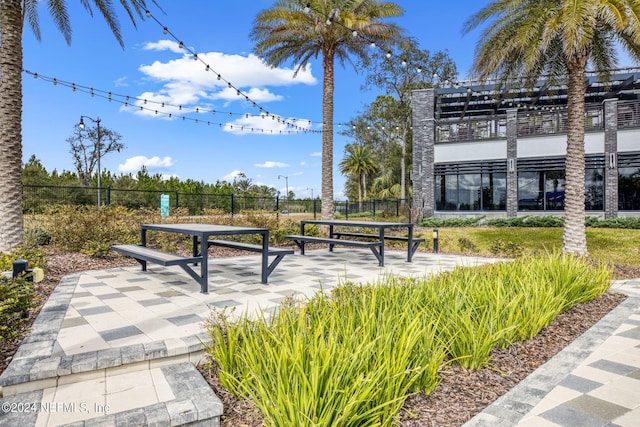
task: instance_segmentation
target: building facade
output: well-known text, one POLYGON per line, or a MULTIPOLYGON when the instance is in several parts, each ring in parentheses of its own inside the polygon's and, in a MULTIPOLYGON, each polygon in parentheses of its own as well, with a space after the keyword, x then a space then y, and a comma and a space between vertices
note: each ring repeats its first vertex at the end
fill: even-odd
MULTIPOLYGON (((564 203, 567 108, 566 87, 541 80, 532 88, 514 84, 506 88, 497 82, 481 84, 456 85, 414 91, 412 96, 413 118, 413 166, 411 174, 414 201, 423 205, 423 216, 452 217, 481 215, 503 217, 538 214, 563 214, 564 203)), ((640 215, 640 69, 617 70, 607 83, 600 82, 596 75, 589 75, 587 83, 585 129, 585 206, 587 215, 608 218, 640 215)))

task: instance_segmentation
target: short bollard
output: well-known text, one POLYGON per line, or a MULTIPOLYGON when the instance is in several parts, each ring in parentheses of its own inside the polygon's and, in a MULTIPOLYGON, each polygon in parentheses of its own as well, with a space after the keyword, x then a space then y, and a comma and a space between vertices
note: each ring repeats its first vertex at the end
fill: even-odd
POLYGON ((20 274, 24 274, 28 273, 27 267, 28 263, 28 261, 26 260, 20 259, 13 262, 13 273, 12 271, 13 278, 17 278, 20 274))
POLYGON ((433 230, 433 251, 434 253, 438 253, 438 230, 439 229, 435 228, 433 230))

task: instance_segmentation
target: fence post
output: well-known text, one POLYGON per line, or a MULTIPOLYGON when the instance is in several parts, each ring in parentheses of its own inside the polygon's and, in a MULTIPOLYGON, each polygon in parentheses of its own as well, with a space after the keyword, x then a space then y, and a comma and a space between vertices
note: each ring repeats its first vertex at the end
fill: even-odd
POLYGON ((345 208, 345 217, 348 221, 349 202, 348 198, 346 201, 345 208))
POLYGON ((110 205, 110 199, 111 187, 109 186, 107 186, 106 204, 106 206, 110 205))
POLYGON ((231 196, 231 215, 233 218, 234 212, 234 193, 232 193, 231 196))
POLYGON ((317 207, 317 199, 313 199, 313 211, 314 219, 316 219, 317 207))
POLYGON ((396 217, 399 217, 399 208, 400 200, 398 197, 396 200, 396 217))
POLYGON ((373 214, 374 219, 375 217, 376 211, 375 200, 374 198, 372 202, 373 214))
POLYGON ((279 212, 279 195, 276 196, 276 201, 275 208, 276 212, 279 212))
POLYGON ((177 189, 175 192, 175 208, 179 208, 179 192, 177 189))

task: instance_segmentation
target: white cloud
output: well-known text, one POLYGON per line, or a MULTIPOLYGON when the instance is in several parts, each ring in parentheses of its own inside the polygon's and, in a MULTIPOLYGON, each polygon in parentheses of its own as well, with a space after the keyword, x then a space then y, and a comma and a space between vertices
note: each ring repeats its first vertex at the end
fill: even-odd
MULTIPOLYGON (((157 113, 176 113, 177 107, 169 106, 183 106, 181 114, 198 108, 209 111, 219 109, 213 106, 214 102, 223 101, 225 106, 237 101, 245 103, 249 100, 259 104, 280 101, 285 98, 273 91, 272 87, 284 87, 302 84, 307 85, 314 85, 319 82, 313 74, 310 65, 303 69, 294 77, 295 68, 272 67, 253 54, 243 55, 230 55, 219 52, 198 53, 198 61, 194 61, 193 56, 184 49, 180 49, 177 43, 167 39, 145 44, 144 49, 157 51, 168 50, 182 55, 167 61, 156 60, 152 64, 140 65, 139 70, 147 79, 161 85, 157 90, 148 91, 137 97, 141 100, 129 104, 144 108, 133 109, 137 115, 168 117, 157 113), (207 71, 206 64, 210 66, 207 71)), ((268 129, 270 133, 282 130, 270 125, 268 129)), ((228 130, 234 131, 235 126, 231 123, 228 130)), ((308 121, 300 121, 300 126, 308 121)), ((123 110, 132 111, 123 106, 123 110)))
POLYGON ((180 48, 179 43, 169 40, 160 40, 157 42, 150 42, 146 43, 143 47, 144 50, 163 51, 170 51, 176 53, 183 53, 184 49, 180 48))
POLYGON ((312 157, 321 157, 322 155, 322 153, 320 152, 314 152, 309 155, 312 157))
POLYGON ((227 123, 223 128, 224 131, 237 134, 248 134, 287 135, 294 135, 302 131, 309 129, 311 123, 307 120, 291 118, 286 119, 274 114, 268 115, 264 113, 260 115, 251 115, 247 114, 241 118, 227 123))
POLYGON ((130 85, 127 82, 127 77, 125 76, 119 78, 114 81, 114 86, 117 87, 126 87, 130 85))
POLYGON ((261 168, 282 168, 289 167, 289 165, 285 163, 280 162, 268 161, 263 162, 265 163, 259 164, 254 164, 253 166, 261 168))
POLYGON ((118 170, 123 173, 134 172, 140 170, 143 166, 149 169, 154 169, 165 168, 173 166, 174 162, 172 158, 167 156, 163 158, 156 156, 149 158, 145 156, 136 156, 126 159, 125 163, 118 166, 118 170))
POLYGON ((233 170, 233 171, 227 174, 222 177, 222 180, 229 182, 231 182, 243 174, 241 171, 237 170, 233 170))

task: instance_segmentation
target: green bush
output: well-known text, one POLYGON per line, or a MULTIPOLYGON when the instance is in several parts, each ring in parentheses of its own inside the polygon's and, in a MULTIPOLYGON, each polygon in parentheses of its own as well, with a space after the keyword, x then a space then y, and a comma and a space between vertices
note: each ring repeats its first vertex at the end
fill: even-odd
POLYGON ((496 227, 564 227, 564 217, 558 216, 522 216, 524 217, 504 218, 495 218, 486 221, 484 225, 496 227))
POLYGON ((523 255, 524 251, 523 247, 520 245, 511 241, 505 242, 499 239, 496 239, 491 243, 490 248, 491 253, 495 255, 500 256, 511 258, 519 257, 523 255))
POLYGON ((640 218, 616 218, 606 219, 602 220, 596 217, 587 217, 585 221, 586 226, 590 227, 599 228, 615 228, 636 229, 640 229, 640 218))
POLYGON ((469 218, 454 218, 442 219, 433 217, 425 218, 419 221, 419 226, 436 228, 439 227, 474 227, 479 225, 481 221, 486 217, 480 215, 479 217, 469 218))
POLYGON ((477 267, 465 267, 431 278, 406 278, 388 277, 378 283, 363 285, 348 283, 335 287, 329 296, 319 293, 306 302, 290 300, 269 318, 251 319, 246 313, 234 322, 224 313, 214 313, 206 327, 213 343, 206 348, 223 386, 236 395, 253 401, 263 413, 265 425, 326 426, 394 425, 403 402, 409 394, 420 390, 430 393, 439 382, 438 372, 448 363, 456 363, 475 370, 489 363, 492 349, 534 336, 561 312, 605 292, 611 281, 611 271, 603 266, 595 267, 586 261, 569 255, 548 254, 541 256, 495 263, 477 267))
POLYGON ((35 293, 33 287, 33 283, 22 277, 13 278, 0 277, 0 340, 13 338, 17 335, 24 320, 27 316, 29 310, 34 304, 35 293))
POLYGON ((465 237, 459 237, 458 241, 459 250, 462 252, 476 252, 477 250, 477 246, 469 239, 465 237))
POLYGON ((65 206, 59 205, 47 209, 48 230, 51 237, 51 243, 56 246, 70 251, 83 253, 93 256, 103 256, 107 254, 111 245, 121 243, 139 243, 140 237, 141 211, 131 210, 121 206, 104 206, 99 208, 95 206, 65 206))
POLYGON ((0 271, 13 271, 13 262, 17 260, 23 259, 29 262, 26 268, 31 269, 35 267, 46 269, 47 261, 43 252, 36 248, 25 247, 6 253, 0 253, 0 271))

